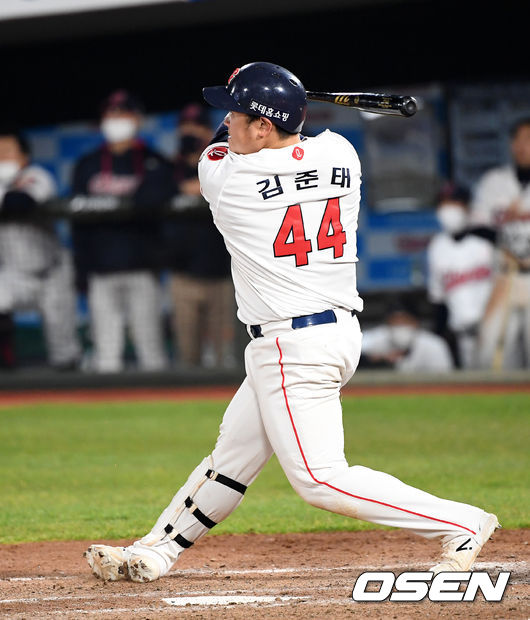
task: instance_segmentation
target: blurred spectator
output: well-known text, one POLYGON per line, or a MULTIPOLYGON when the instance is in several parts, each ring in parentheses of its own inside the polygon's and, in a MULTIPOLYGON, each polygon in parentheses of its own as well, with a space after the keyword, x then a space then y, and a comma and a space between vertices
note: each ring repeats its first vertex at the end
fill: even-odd
POLYGON ((76 368, 80 358, 80 349, 76 332, 76 303, 72 263, 69 252, 61 244, 56 234, 53 221, 43 213, 42 204, 56 196, 56 184, 51 175, 43 168, 31 162, 29 145, 22 135, 12 130, 2 130, 0 134, 0 353, 4 366, 13 366, 15 362, 13 342, 14 330, 11 313, 16 310, 37 310, 41 313, 49 360, 52 366, 63 370, 76 368))
POLYGON ((459 366, 468 369, 478 367, 478 336, 479 328, 492 287, 495 255, 494 245, 469 228, 469 212, 470 192, 465 188, 449 183, 443 189, 438 199, 436 216, 443 231, 433 237, 428 247, 427 255, 428 265, 428 292, 430 300, 435 304, 436 324, 435 332, 443 336, 448 326, 451 335, 456 338, 457 348, 457 361, 459 366))
POLYGON ((530 117, 516 122, 511 132, 511 147, 512 161, 507 165, 493 169, 485 173, 476 186, 472 210, 472 223, 487 228, 496 240, 499 250, 499 267, 495 283, 486 311, 480 334, 480 360, 483 367, 508 368, 530 367, 530 117))
POLYGON ((116 91, 103 104, 100 128, 105 141, 101 147, 85 156, 76 164, 73 179, 73 194, 87 196, 96 204, 98 198, 110 196, 131 201, 128 211, 120 210, 120 215, 105 214, 75 220, 72 230, 79 287, 87 290, 94 350, 94 369, 104 372, 122 370, 125 339, 125 327, 129 326, 139 367, 144 370, 158 370, 167 366, 162 332, 160 287, 157 273, 159 256, 157 246, 158 212, 175 193, 172 164, 137 138, 142 119, 142 106, 136 98, 126 91, 116 91))
POLYGON ((180 148, 175 161, 175 173, 182 209, 172 218, 164 223, 164 235, 167 252, 167 265, 171 273, 170 286, 174 313, 173 318, 174 333, 180 361, 185 365, 226 366, 232 365, 234 332, 234 294, 230 271, 230 259, 221 235, 215 226, 208 205, 201 196, 197 172, 197 165, 201 154, 213 135, 207 110, 198 104, 191 104, 182 110, 179 121, 180 148))
POLYGON ((416 314, 404 304, 397 304, 389 311, 385 324, 369 329, 363 330, 362 355, 362 365, 374 367, 391 368, 404 373, 427 373, 446 372, 452 370, 454 366, 449 347, 443 338, 421 328, 416 314))

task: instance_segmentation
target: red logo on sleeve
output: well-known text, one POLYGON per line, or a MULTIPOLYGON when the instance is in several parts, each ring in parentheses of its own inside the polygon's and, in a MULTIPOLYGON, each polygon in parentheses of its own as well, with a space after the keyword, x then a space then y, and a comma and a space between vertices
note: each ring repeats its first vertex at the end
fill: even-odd
POLYGON ((301 160, 304 156, 304 151, 301 147, 297 146, 295 146, 292 153, 292 157, 298 160, 301 160))
POLYGON ((224 158, 228 151, 228 147, 220 146, 216 146, 209 150, 207 154, 208 159, 212 161, 216 161, 220 160, 224 158))

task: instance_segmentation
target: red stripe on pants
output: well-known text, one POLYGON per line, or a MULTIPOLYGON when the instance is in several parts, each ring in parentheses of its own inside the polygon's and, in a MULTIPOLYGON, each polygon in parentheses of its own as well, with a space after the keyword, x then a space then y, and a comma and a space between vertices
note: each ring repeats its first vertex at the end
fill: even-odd
POLYGON ((283 355, 279 342, 279 338, 276 338, 276 344, 280 355, 279 362, 282 379, 282 389, 284 396, 286 406, 295 437, 306 469, 313 481, 343 494, 359 500, 371 502, 423 518, 461 528, 474 535, 477 533, 464 526, 402 508, 377 500, 358 496, 336 487, 324 481, 321 481, 316 478, 309 466, 301 444, 300 440, 293 418, 288 399, 285 387, 285 375, 282 361, 283 355))

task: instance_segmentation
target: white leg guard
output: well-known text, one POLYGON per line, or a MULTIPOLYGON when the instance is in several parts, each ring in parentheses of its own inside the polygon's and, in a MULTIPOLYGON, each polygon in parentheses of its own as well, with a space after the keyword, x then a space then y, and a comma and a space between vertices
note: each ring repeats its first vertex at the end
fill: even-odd
POLYGON ((160 566, 162 576, 169 571, 182 551, 192 545, 215 525, 226 518, 242 501, 246 486, 215 471, 211 454, 200 463, 174 497, 170 504, 162 513, 151 532, 135 543, 129 548, 131 552, 153 558, 160 566))

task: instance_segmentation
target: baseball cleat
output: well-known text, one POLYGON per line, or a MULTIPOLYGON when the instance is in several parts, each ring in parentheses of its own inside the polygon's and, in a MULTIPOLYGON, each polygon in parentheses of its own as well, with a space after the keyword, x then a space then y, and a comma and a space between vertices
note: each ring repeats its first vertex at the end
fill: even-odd
POLYGON ((128 567, 127 563, 128 557, 125 547, 115 547, 104 545, 92 545, 83 553, 93 573, 97 577, 106 581, 114 581, 129 579, 128 567))
POLYGON ((129 577, 132 581, 139 582, 149 582, 157 580, 160 576, 160 571, 159 567, 154 560, 148 557, 131 554, 131 555, 128 561, 128 569, 129 577))
POLYGON ((500 528, 497 517, 493 514, 486 513, 479 526, 479 530, 475 536, 469 536, 465 534, 456 536, 447 540, 443 543, 443 547, 441 561, 429 570, 435 574, 442 572, 449 572, 460 571, 465 572, 470 571, 476 558, 483 546, 494 532, 496 528, 500 528))

